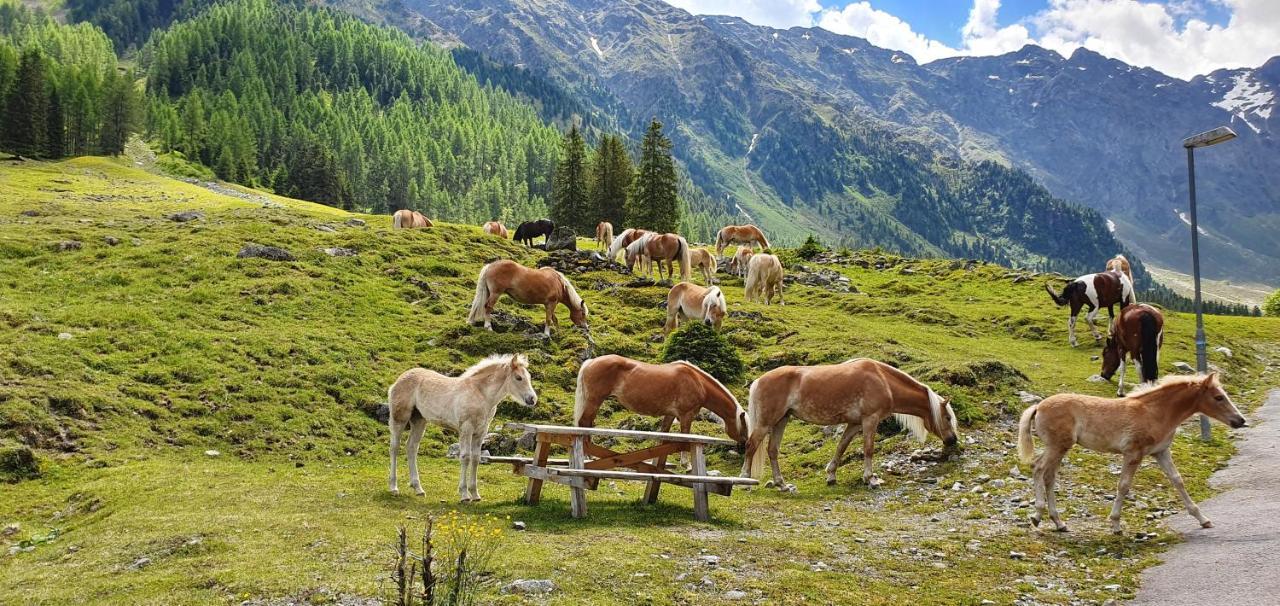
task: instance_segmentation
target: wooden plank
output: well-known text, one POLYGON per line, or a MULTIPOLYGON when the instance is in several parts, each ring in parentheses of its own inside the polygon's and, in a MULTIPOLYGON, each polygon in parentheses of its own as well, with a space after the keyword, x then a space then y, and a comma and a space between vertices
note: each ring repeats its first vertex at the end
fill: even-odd
MULTIPOLYGON (((539 503, 543 480, 530 476, 526 489, 524 500, 526 504, 534 505, 539 503)), ((535 449, 534 461, 538 467, 545 468, 548 460, 551 444, 543 440, 538 440, 535 449)), ((518 473, 524 470, 522 465, 522 469, 514 470, 518 473)))
POLYGON ((618 453, 588 442, 585 446, 588 454, 596 458, 585 465, 585 469, 596 469, 633 468, 639 471, 654 473, 662 473, 662 468, 646 463, 647 460, 682 451, 687 449, 687 443, 669 443, 626 453, 618 453))
MULTIPOLYGON (((584 443, 587 439, 583 436, 575 436, 570 452, 570 465, 569 469, 576 470, 583 470, 585 463, 584 443)), ((571 487, 571 504, 572 516, 575 518, 582 518, 587 515, 585 489, 577 487, 571 487)))
POLYGON ((518 423, 506 423, 505 428, 509 430, 517 430, 549 435, 591 436, 655 440, 663 442, 675 442, 728 445, 737 445, 732 440, 695 434, 686 434, 666 432, 653 432, 600 428, 594 428, 518 423))
MULTIPOLYGON (((695 519, 699 521, 709 521, 709 514, 708 497, 705 483, 698 482, 692 486, 695 519)), ((692 448, 692 473, 696 476, 706 476, 704 445, 695 443, 692 448)))

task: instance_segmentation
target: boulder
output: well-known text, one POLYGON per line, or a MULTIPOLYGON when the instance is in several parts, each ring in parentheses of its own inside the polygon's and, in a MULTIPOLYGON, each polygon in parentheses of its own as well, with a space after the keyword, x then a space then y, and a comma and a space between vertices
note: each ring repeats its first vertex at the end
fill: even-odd
POLYGON ((237 258, 261 258, 273 261, 291 261, 295 260, 294 255, 288 251, 277 247, 260 245, 252 243, 246 243, 237 255, 237 258))
POLYGON ((572 229, 562 226, 558 226, 546 239, 544 248, 547 252, 562 250, 576 251, 576 234, 572 229))

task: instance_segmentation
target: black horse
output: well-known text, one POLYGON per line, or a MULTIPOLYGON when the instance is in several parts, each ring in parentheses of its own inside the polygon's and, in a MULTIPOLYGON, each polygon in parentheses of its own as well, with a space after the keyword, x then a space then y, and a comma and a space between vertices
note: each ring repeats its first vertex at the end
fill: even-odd
POLYGON ((526 244, 526 245, 532 247, 534 238, 543 236, 545 241, 555 229, 555 223, 548 219, 540 219, 533 221, 525 222, 519 225, 515 232, 513 240, 526 244))

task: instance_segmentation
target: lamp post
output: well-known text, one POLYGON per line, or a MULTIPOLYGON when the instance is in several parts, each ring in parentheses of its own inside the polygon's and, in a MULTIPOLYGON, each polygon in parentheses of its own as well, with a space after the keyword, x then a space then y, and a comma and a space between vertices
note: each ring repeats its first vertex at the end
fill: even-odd
MULTIPOLYGON (((1198 373, 1203 374, 1207 372, 1206 339, 1203 324, 1201 294, 1200 268, 1198 246, 1198 227, 1196 201, 1194 159, 1194 148, 1212 146, 1235 138, 1236 134, 1230 128, 1223 126, 1187 138, 1182 142, 1187 154, 1189 191, 1192 262, 1193 260, 1194 305, 1196 320, 1195 344, 1196 348, 1196 368, 1198 373)), ((1211 438, 1211 430, 1209 418, 1202 414, 1200 418, 1200 431, 1202 440, 1207 441, 1211 438)))

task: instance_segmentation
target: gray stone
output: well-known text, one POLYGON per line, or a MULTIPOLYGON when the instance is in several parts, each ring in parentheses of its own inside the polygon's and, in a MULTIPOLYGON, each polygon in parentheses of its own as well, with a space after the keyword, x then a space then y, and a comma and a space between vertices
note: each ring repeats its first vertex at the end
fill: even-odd
POLYGON ((553 581, 546 579, 520 579, 501 587, 501 594, 536 595, 545 595, 555 591, 556 587, 553 581))

